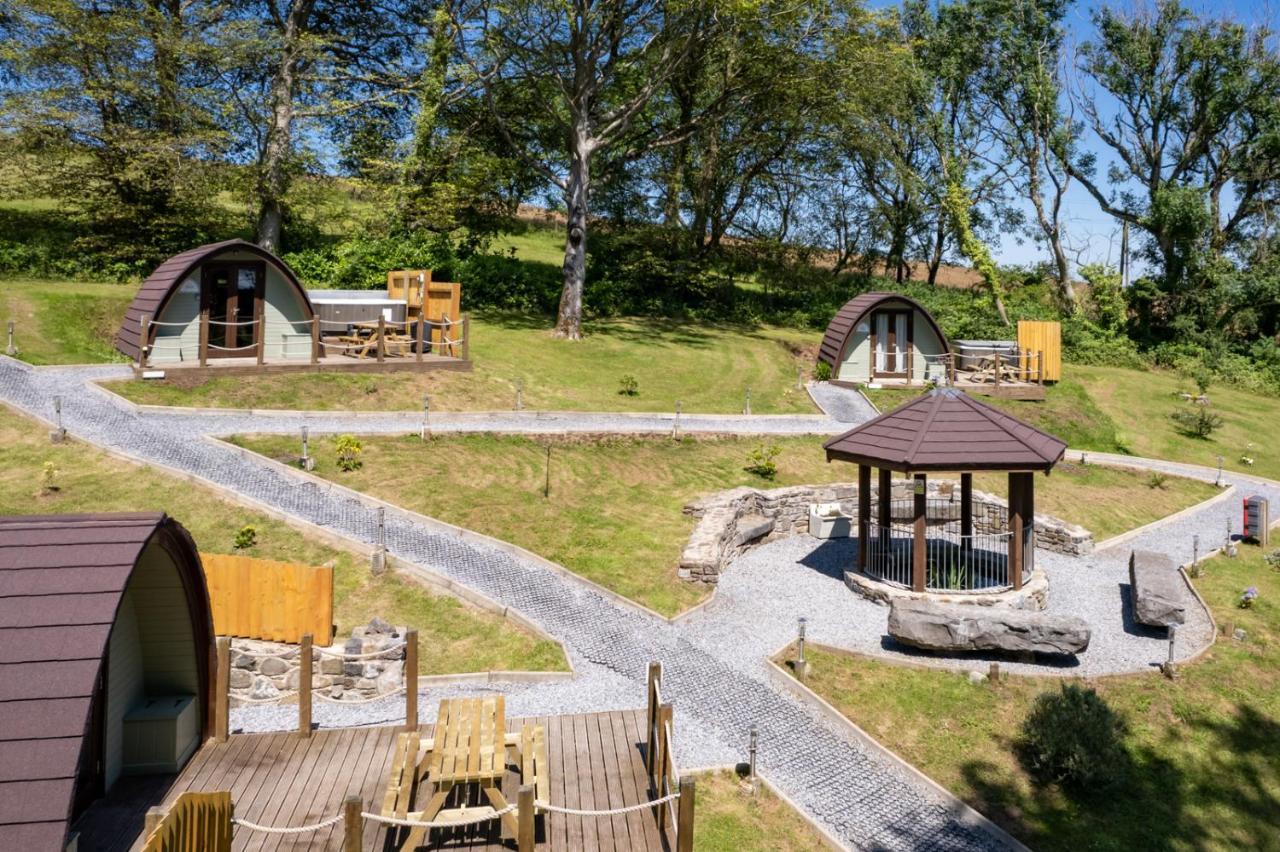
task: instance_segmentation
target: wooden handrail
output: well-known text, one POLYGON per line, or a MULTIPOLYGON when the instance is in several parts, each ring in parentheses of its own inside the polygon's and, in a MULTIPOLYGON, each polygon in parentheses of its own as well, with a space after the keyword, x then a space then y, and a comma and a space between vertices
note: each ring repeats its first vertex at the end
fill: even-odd
POLYGON ((410 628, 405 634, 406 652, 404 666, 404 670, 406 694, 405 730, 412 732, 418 728, 418 670, 419 642, 418 631, 410 628))
POLYGON ((230 638, 224 636, 216 638, 216 664, 214 697, 214 737, 217 742, 225 742, 228 736, 230 688, 229 683, 230 661, 230 638))
POLYGON ((313 636, 310 632, 302 636, 299 658, 298 699, 298 735, 306 739, 311 736, 312 712, 312 678, 313 656, 313 636))

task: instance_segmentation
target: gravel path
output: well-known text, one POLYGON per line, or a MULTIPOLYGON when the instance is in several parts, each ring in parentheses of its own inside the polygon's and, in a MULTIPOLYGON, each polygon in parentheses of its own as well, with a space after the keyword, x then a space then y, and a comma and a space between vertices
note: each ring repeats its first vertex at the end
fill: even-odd
POLYGON ((854 425, 875 417, 878 413, 873 405, 857 390, 834 385, 828 382, 810 382, 807 386, 809 393, 816 405, 830 417, 850 428, 854 425))
MULTIPOLYGON (((565 683, 502 687, 512 698, 512 713, 540 713, 643 705, 643 677, 650 660, 664 663, 664 690, 676 706, 677 756, 685 767, 721 764, 743 759, 748 728, 758 726, 761 739, 759 768, 798 804, 852 846, 881 849, 988 849, 994 844, 989 836, 959 821, 929 791, 764 679, 760 658, 731 658, 695 643, 696 633, 621 605, 568 578, 501 552, 430 531, 393 516, 386 532, 388 550, 411 562, 434 570, 517 609, 565 643, 579 677, 565 683)), ((374 541, 375 515, 360 503, 316 487, 302 486, 246 456, 196 438, 258 425, 199 414, 143 417, 84 387, 84 380, 113 374, 114 367, 71 370, 32 370, 10 359, 0 357, 0 399, 38 416, 49 418, 54 394, 63 396, 63 423, 75 438, 198 475, 252 499, 357 540, 374 541)), ((391 699, 385 704, 316 708, 319 722, 335 724, 394 719, 391 699)), ((245 729, 281 723, 278 707, 238 710, 234 724, 245 729)), ((429 700, 466 689, 434 690, 429 700)))

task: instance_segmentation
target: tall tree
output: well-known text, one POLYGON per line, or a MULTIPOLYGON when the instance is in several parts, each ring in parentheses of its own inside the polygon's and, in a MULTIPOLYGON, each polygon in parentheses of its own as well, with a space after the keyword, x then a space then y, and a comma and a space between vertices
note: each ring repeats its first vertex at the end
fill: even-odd
POLYGON ((701 19, 706 0, 672 4, 658 0, 463 0, 455 12, 462 54, 485 96, 500 130, 511 146, 563 193, 566 215, 566 240, 562 289, 555 332, 559 338, 580 339, 594 165, 602 160, 620 163, 686 138, 699 116, 692 116, 685 126, 658 127, 643 120, 650 103, 686 65, 701 34, 693 22, 701 19), (512 114, 503 109, 501 94, 512 86, 536 93, 546 106, 536 114, 512 114))
POLYGON ((1105 7, 1093 14, 1097 37, 1080 49, 1078 67, 1083 79, 1074 94, 1075 104, 1110 160, 1100 176, 1098 157, 1090 152, 1067 159, 1067 171, 1085 187, 1105 212, 1146 232, 1151 238, 1151 256, 1160 269, 1163 289, 1173 292, 1186 286, 1186 274, 1198 252, 1235 249, 1269 215, 1274 219, 1280 173, 1280 62, 1270 29, 1198 17, 1176 0, 1160 0, 1154 6, 1127 12, 1105 7), (1103 108, 1102 92, 1115 108, 1103 108))

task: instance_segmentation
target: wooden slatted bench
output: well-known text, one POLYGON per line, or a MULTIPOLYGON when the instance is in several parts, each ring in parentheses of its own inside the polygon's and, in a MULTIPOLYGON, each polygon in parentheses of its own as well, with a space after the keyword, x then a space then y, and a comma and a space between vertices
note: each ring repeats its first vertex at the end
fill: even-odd
POLYGON ((408 732, 397 735, 395 752, 389 774, 380 815, 404 819, 413 803, 419 778, 418 761, 422 738, 420 732, 408 732))
POLYGON ((550 768, 547 755, 545 730, 541 725, 524 724, 520 736, 521 784, 534 786, 535 802, 550 802, 550 768))

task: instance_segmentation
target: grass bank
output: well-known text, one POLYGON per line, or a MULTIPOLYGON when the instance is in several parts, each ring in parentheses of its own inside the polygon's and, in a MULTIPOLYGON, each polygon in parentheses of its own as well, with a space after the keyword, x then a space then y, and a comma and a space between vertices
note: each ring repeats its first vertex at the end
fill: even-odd
POLYGON ((797 386, 797 371, 807 368, 801 353, 817 339, 811 334, 779 328, 712 325, 659 320, 613 319, 585 322, 586 339, 576 342, 554 340, 547 319, 486 312, 474 316, 471 324, 473 372, 375 375, 321 374, 220 377, 193 384, 176 375, 162 382, 119 382, 110 387, 138 404, 339 410, 421 410, 423 394, 429 394, 433 411, 509 410, 515 407, 517 387, 522 389, 522 405, 529 409, 599 411, 674 411, 678 401, 686 412, 741 412, 749 388, 755 413, 817 413, 805 390, 797 386), (625 376, 635 380, 635 395, 621 393, 625 376))
POLYGON ((1244 629, 1245 641, 1235 641, 1229 632, 1197 663, 1184 667, 1180 678, 1171 682, 1156 673, 1095 679, 1087 683, 1125 720, 1125 757, 1116 786, 1081 795, 1033 779, 1018 759, 1019 728, 1039 693, 1060 689, 1057 680, 1009 677, 998 684, 971 684, 963 674, 907 668, 841 654, 809 652, 809 685, 880 741, 1037 850, 1135 850, 1280 849, 1280 573, 1267 566, 1258 547, 1243 547, 1239 559, 1211 559, 1197 585, 1220 624, 1244 629), (1237 607, 1243 588, 1255 586, 1261 595, 1251 610, 1237 607))
POLYGON ((131 286, 111 284, 75 282, 53 282, 29 279, 0 279, 0 323, 15 322, 15 340, 21 359, 33 364, 61 364, 94 363, 125 360, 113 350, 112 341, 135 290, 131 286))
POLYGON ((416 626, 421 635, 420 672, 428 674, 494 670, 565 670, 564 654, 555 643, 543 640, 497 617, 468 608, 451 598, 433 595, 410 581, 391 575, 373 578, 362 559, 318 543, 287 524, 226 501, 207 488, 113 458, 95 449, 73 441, 53 446, 42 425, 0 406, 0 446, 6 447, 0 471, 0 515, 164 510, 187 527, 202 551, 230 553, 236 532, 246 525, 255 527, 258 544, 244 552, 266 558, 334 567, 335 619, 340 637, 376 614, 394 623, 416 626), (42 487, 42 474, 47 465, 53 465, 55 492, 42 487))
MULTIPOLYGON (((686 503, 720 490, 746 485, 764 487, 857 480, 854 466, 827 463, 818 437, 769 440, 738 438, 580 438, 543 441, 514 436, 479 435, 435 437, 423 445, 416 435, 363 438, 362 469, 345 473, 338 470, 331 442, 312 442, 319 475, 400 506, 520 545, 612 590, 670 616, 703 599, 708 590, 676 578, 677 561, 695 522, 681 511, 686 503), (779 447, 777 478, 771 482, 745 471, 748 453, 766 443, 779 447), (549 496, 543 497, 550 445, 549 496)), ((1160 488, 1151 488, 1144 474, 1066 464, 1051 476, 1037 480, 1037 508, 1091 528, 1100 539, 1148 522, 1208 497, 1211 487, 1172 477, 1160 488)), ((295 459, 300 449, 293 437, 251 435, 235 442, 272 458, 295 459)), ((1000 477, 979 476, 975 485, 1003 496, 1006 486, 1000 477)))

